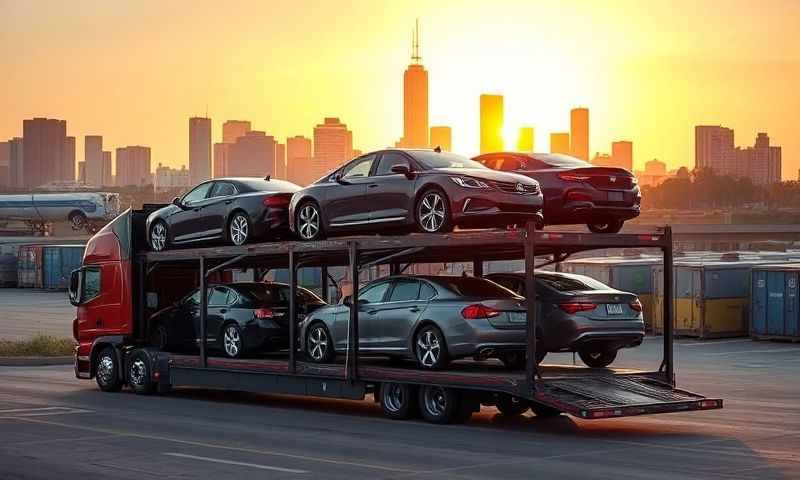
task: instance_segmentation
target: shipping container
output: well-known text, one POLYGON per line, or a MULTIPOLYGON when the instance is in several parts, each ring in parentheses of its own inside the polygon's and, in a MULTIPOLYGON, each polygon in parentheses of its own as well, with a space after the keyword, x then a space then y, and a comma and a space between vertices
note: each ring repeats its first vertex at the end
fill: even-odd
POLYGON ((756 339, 783 339, 795 341, 800 341, 800 304, 798 298, 798 282, 800 275, 800 263, 782 264, 761 265, 753 268, 751 292, 751 313, 752 323, 750 332, 752 337, 756 339))
POLYGON ((43 288, 48 289, 67 289, 69 282, 72 270, 79 268, 82 262, 85 247, 82 245, 48 245, 43 247, 42 253, 43 257, 42 266, 43 288))
POLYGON ((18 282, 17 263, 17 256, 10 254, 0 254, 0 287, 9 288, 16 287, 18 282))
POLYGON ((17 260, 18 276, 18 288, 43 288, 42 263, 42 255, 43 245, 23 245, 18 248, 17 260))

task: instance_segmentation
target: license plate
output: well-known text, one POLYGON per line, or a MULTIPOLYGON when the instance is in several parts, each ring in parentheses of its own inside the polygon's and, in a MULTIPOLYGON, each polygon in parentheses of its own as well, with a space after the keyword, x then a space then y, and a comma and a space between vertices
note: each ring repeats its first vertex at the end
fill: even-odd
POLYGON ((608 201, 624 201, 624 193, 622 192, 608 192, 608 201))
POLYGON ((517 323, 525 323, 527 320, 527 316, 526 312, 510 312, 509 317, 510 322, 517 323))
POLYGON ((606 309, 608 314, 611 315, 619 315, 623 314, 622 304, 606 304, 606 309))

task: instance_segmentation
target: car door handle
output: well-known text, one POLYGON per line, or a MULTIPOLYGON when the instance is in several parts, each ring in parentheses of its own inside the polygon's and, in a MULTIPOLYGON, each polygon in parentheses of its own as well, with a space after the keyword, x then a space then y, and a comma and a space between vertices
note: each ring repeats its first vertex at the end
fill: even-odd
POLYGON ((380 185, 376 184, 371 184, 367 187, 372 188, 376 188, 380 185))
POLYGON ((227 205, 231 204, 232 202, 233 204, 233 200, 226 200, 224 203, 227 205))
POLYGON ((415 306, 416 307, 410 307, 409 310, 410 312, 414 312, 415 313, 420 311, 420 308, 415 306))
POLYGON ((370 310, 365 313, 368 313, 369 315, 373 315, 377 313, 379 311, 375 310, 370 310))
POLYGON ((198 212, 201 211, 202 207, 197 207, 193 209, 194 212, 198 212))
POLYGON ((220 313, 223 314, 227 313, 227 309, 220 309, 220 313))

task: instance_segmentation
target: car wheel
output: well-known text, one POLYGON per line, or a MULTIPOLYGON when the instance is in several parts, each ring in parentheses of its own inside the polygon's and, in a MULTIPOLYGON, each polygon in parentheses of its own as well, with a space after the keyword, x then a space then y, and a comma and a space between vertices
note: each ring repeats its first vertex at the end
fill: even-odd
POLYGON ((419 230, 424 233, 445 233, 452 230, 452 224, 449 201, 443 192, 437 189, 431 189, 424 192, 417 201, 415 217, 416 223, 419 230))
POLYGON ((382 407, 384 413, 388 418, 400 420, 404 420, 414 417, 417 412, 417 394, 416 387, 408 384, 390 382, 381 384, 379 394, 382 407))
POLYGON ((228 232, 228 237, 231 243, 236 246, 244 245, 249 240, 250 234, 250 221, 247 215, 241 212, 236 212, 229 221, 228 232))
POLYGON ((96 377, 96 382, 101 390, 107 392, 115 392, 121 390, 122 383, 119 377, 120 367, 114 347, 106 347, 100 353, 97 358, 96 377))
POLYGON ((222 343, 223 350, 226 356, 230 358, 239 358, 243 352, 243 338, 240 327, 234 323, 229 323, 223 328, 222 343))
POLYGON ((157 324, 153 329, 150 336, 150 345, 157 348, 162 351, 168 351, 170 345, 169 342, 168 332, 165 326, 161 324, 157 324))
POLYGON ((617 355, 617 350, 582 350, 578 352, 581 359, 587 366, 594 368, 604 368, 611 364, 615 359, 617 355))
POLYGON ((150 246, 153 251, 162 251, 167 249, 168 241, 167 227, 165 222, 162 220, 156 220, 150 228, 150 246))
POLYGON ((526 399, 506 394, 499 394, 496 401, 496 407, 502 415, 509 417, 515 417, 524 414, 530 407, 530 402, 526 399))
POLYGON ((334 360, 335 354, 333 346, 333 340, 326 326, 321 323, 315 323, 310 327, 306 336, 306 346, 305 351, 309 359, 315 363, 330 363, 334 360))
POLYGON ((610 220, 603 223, 594 223, 586 224, 589 230, 594 233, 605 233, 614 234, 619 232, 622 228, 624 222, 621 220, 610 220))
POLYGON ((152 381, 152 377, 149 357, 144 351, 138 350, 132 354, 129 360, 127 371, 127 382, 135 393, 144 395, 153 393, 155 389, 155 382, 152 381))
POLYGON ((324 237, 323 231, 321 211, 316 203, 312 202, 306 202, 301 205, 297 211, 296 218, 296 230, 300 239, 308 241, 318 240, 324 237))
POLYGON ((449 363, 448 353, 444 336, 439 328, 433 325, 426 325, 418 330, 414 340, 414 348, 415 358, 419 367, 423 369, 436 370, 444 368, 449 363))
POLYGON ((419 403, 422 416, 426 421, 437 424, 444 424, 451 423, 463 420, 461 400, 459 392, 455 390, 435 385, 424 385, 419 390, 419 403))

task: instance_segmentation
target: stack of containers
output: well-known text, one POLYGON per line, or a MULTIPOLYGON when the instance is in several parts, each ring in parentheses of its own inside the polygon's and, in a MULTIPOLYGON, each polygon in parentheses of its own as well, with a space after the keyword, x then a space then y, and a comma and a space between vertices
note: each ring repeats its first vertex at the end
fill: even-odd
POLYGON ((776 339, 796 341, 800 341, 800 304, 798 298, 798 282, 800 278, 800 263, 776 264, 762 265, 753 267, 751 291, 751 336, 755 339, 776 339))
POLYGON ((18 287, 25 288, 65 289, 68 287, 71 271, 81 266, 85 245, 24 245, 19 247, 17 258, 17 267, 18 287))

